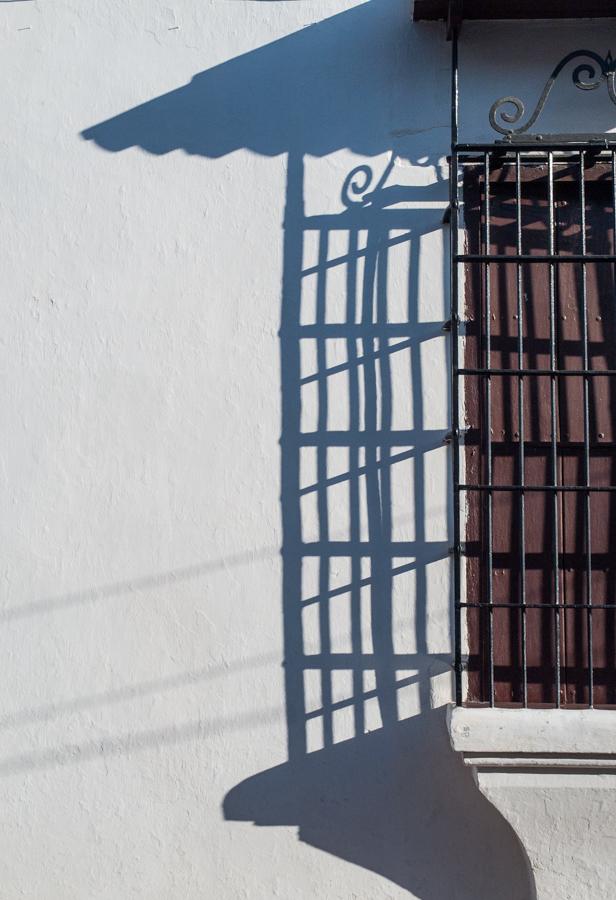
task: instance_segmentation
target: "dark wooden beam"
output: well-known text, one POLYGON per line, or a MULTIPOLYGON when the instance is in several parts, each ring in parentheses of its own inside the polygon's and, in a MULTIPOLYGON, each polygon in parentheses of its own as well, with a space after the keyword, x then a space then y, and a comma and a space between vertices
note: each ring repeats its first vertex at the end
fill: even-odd
MULTIPOLYGON (((616 3, 612 0, 462 0, 462 20, 543 19, 558 19, 569 18, 574 19, 616 17, 616 3)), ((447 20, 449 0, 415 0, 413 14, 414 21, 447 20)))

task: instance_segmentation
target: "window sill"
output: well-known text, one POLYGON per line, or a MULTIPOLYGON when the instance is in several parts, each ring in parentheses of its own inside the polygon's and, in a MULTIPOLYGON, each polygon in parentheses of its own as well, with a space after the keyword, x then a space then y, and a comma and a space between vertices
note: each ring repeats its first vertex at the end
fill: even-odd
POLYGON ((448 718, 449 733, 454 750, 462 754, 465 764, 472 768, 478 788, 510 824, 525 850, 534 879, 536 900, 613 900, 616 873, 616 713, 608 710, 477 709, 451 707, 448 718))
POLYGON ((589 762, 593 756, 613 756, 612 764, 616 770, 616 712, 609 710, 581 709, 511 709, 469 708, 460 707, 449 710, 449 730, 454 749, 468 756, 469 765, 474 754, 488 755, 493 754, 495 759, 501 759, 506 762, 507 757, 516 756, 550 754, 549 763, 556 764, 558 756, 581 755, 589 762))

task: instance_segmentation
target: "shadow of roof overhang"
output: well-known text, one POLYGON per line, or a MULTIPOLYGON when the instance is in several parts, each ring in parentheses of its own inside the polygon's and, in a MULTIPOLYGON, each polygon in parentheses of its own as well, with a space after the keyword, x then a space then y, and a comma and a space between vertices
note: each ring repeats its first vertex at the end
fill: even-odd
POLYGON ((413 33, 407 0, 371 0, 193 75, 192 81, 87 128, 81 135, 111 153, 137 147, 157 156, 181 149, 188 154, 218 159, 242 148, 267 157, 290 153, 322 157, 345 148, 361 156, 373 156, 395 149, 401 156, 419 158, 434 152, 434 147, 447 151, 448 121, 435 122, 435 99, 442 81, 438 76, 448 59, 437 28, 432 35, 413 33))

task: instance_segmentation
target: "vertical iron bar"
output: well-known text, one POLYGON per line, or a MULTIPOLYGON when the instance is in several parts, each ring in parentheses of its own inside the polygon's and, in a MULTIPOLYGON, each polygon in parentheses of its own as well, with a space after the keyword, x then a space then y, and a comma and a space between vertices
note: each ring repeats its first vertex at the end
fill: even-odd
MULTIPOLYGON (((586 490, 584 498, 584 536, 586 556, 586 578, 587 632, 588 674, 589 706, 594 706, 594 696, 593 650, 592 593, 592 566, 591 545, 590 492, 586 490)), ((590 487, 590 433, 589 410, 589 378, 586 374, 583 378, 584 420, 584 485, 590 487)), ((589 368, 588 335, 587 280, 586 263, 581 263, 583 364, 583 368, 586 372, 589 368)), ((580 151, 579 187, 581 237, 581 252, 584 257, 587 251, 585 199, 585 151, 580 151)))
MULTIPOLYGON (((613 231, 612 252, 616 254, 616 151, 612 150, 611 156, 612 166, 612 206, 613 218, 612 225, 613 231)), ((608 506, 610 517, 613 516, 613 498, 609 498, 608 506)), ((614 618, 612 618, 610 631, 613 643, 614 639, 614 618)), ((616 263, 612 269, 613 284, 616 285, 616 263)), ((616 665, 616 660, 607 658, 607 664, 613 667, 616 665)), ((610 613, 605 614, 606 626, 607 631, 607 623, 610 622, 610 613)), ((609 394, 613 395, 613 389, 612 387, 609 394)), ((609 590, 608 586, 609 581, 605 589, 609 590)), ((609 690, 606 695, 609 699, 609 690)), ((612 689, 612 700, 613 698, 613 687, 612 689)), ((612 616, 616 615, 613 611, 612 616)), ((612 472, 613 470, 613 462, 612 464, 612 472)))
MULTIPOLYGON (((488 683, 490 707, 495 705, 494 679, 494 618, 493 595, 493 493, 489 488, 486 495, 487 508, 486 513, 487 575, 488 633, 489 681, 488 683)), ((492 487, 492 469, 491 408, 492 390, 491 377, 489 373, 485 380, 486 448, 486 482, 488 488, 492 487)), ((491 240, 490 205, 490 151, 484 153, 484 206, 485 228, 484 236, 486 257, 490 254, 491 240)), ((486 323, 485 366, 489 371, 491 367, 491 301, 490 262, 485 262, 485 297, 486 323)))
MULTIPOLYGON (((524 492, 522 489, 519 493, 519 532, 520 550, 519 555, 520 577, 520 586, 519 597, 521 609, 522 673, 523 685, 523 706, 527 708, 528 702, 527 641, 526 594, 525 567, 525 501, 524 492)), ((525 474, 525 442, 524 419, 524 376, 519 376, 518 381, 518 423, 519 445, 518 450, 519 484, 524 488, 525 474)), ((523 361, 524 346, 523 337, 524 322, 523 299, 523 285, 522 264, 517 262, 517 305, 518 327, 518 364, 520 369, 524 368, 523 361)), ((521 154, 519 151, 516 155, 516 201, 517 253, 522 256, 521 168, 521 154)))
MULTIPOLYGON (((559 533, 558 525, 560 500, 557 491, 553 491, 553 507, 552 562, 554 582, 554 619, 556 708, 561 706, 560 692, 561 688, 560 629, 561 622, 560 618, 559 533)), ((551 435, 551 464, 552 486, 557 486, 558 481, 557 417, 556 394, 556 376, 552 373, 550 381, 551 435)), ((550 331, 550 367, 553 371, 557 368, 556 351, 555 266, 555 262, 549 262, 549 309, 550 331)), ((553 151, 548 152, 548 195, 549 217, 549 254, 554 256, 555 250, 554 185, 554 160, 553 151)))
POLYGON ((616 151, 612 150, 612 193, 613 215, 613 227, 614 231, 612 252, 616 252, 616 151))
POLYGON ((458 28, 454 26, 452 33, 451 93, 451 136, 452 144, 449 179, 450 199, 450 290, 452 379, 451 383, 452 411, 452 469, 454 502, 453 517, 453 537, 454 551, 453 570, 455 665, 455 690, 456 704, 460 706, 463 702, 462 643, 461 572, 460 546, 461 530, 460 490, 459 401, 459 377, 457 371, 459 364, 459 301, 458 266, 456 260, 459 238, 459 198, 458 175, 458 154, 457 150, 459 119, 458 42, 458 28))

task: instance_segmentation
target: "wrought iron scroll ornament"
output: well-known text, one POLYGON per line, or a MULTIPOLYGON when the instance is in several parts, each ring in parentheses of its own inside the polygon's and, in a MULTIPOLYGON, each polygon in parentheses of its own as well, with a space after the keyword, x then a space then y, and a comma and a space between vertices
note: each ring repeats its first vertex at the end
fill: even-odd
POLYGON ((509 138, 526 133, 538 119, 543 109, 556 80, 564 68, 572 61, 578 59, 586 60, 576 66, 572 74, 573 83, 578 89, 588 91, 598 89, 603 81, 607 82, 608 94, 612 102, 616 105, 616 62, 609 51, 605 58, 593 51, 579 50, 570 53, 563 58, 554 69, 549 78, 530 118, 523 124, 516 127, 507 127, 507 125, 515 126, 523 118, 525 111, 524 103, 516 96, 507 96, 499 99, 492 105, 489 115, 490 123, 493 129, 509 138), (514 107, 508 111, 502 107, 514 107))

